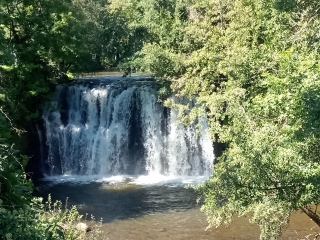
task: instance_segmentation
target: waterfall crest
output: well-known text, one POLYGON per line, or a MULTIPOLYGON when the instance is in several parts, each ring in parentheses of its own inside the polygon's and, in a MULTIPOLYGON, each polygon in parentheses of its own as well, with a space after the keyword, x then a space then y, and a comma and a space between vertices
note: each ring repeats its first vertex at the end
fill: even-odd
POLYGON ((169 176, 209 176, 212 172, 212 166, 214 157, 212 143, 207 130, 208 126, 205 119, 198 120, 203 127, 198 135, 194 126, 186 127, 179 123, 176 109, 168 109, 158 102, 157 92, 153 84, 146 84, 136 81, 127 82, 119 80, 107 81, 102 84, 86 84, 60 85, 56 87, 54 98, 49 107, 44 112, 43 117, 45 124, 45 133, 48 156, 46 161, 49 175, 98 175, 102 176, 159 174, 169 176))

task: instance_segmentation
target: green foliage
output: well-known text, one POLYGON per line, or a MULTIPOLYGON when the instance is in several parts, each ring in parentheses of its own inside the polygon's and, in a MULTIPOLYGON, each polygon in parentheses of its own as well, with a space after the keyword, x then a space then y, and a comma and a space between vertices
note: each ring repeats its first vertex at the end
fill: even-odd
POLYGON ((164 101, 169 98, 172 94, 172 92, 169 86, 165 86, 161 87, 158 91, 158 95, 159 101, 162 101, 160 102, 164 101))
POLYGON ((0 199, 4 205, 11 209, 17 206, 21 206, 22 205, 30 200, 32 191, 32 185, 31 181, 26 180, 23 166, 21 162, 26 163, 25 158, 22 162, 17 156, 17 152, 12 146, 8 146, 4 144, 0 144, 0 199))
POLYGON ((93 231, 87 233, 76 226, 80 221, 82 217, 75 207, 62 209, 62 203, 58 201, 54 203, 51 202, 50 195, 47 203, 42 204, 42 198, 34 198, 29 205, 25 205, 23 208, 8 210, 2 205, 2 201, 0 199, 0 239, 25 239, 44 240, 42 239, 51 240, 62 240, 91 239, 93 240, 98 238, 100 233, 98 224, 95 224, 93 231))
POLYGON ((27 157, 20 155, 13 143, 15 139, 17 133, 20 133, 19 130, 14 128, 11 121, 0 107, 0 199, 3 205, 7 207, 8 209, 12 209, 16 207, 20 207, 29 202, 31 198, 31 194, 33 190, 31 180, 27 180, 24 168, 27 162, 27 157))
POLYGON ((74 17, 70 11, 70 1, 65 1, 55 2, 43 0, 39 1, 10 1, 4 0, 0 2, 0 15, 3 20, 1 26, 4 34, 0 46, 0 50, 3 54, 1 57, 1 65, 3 66, 0 77, 0 93, 5 96, 1 104, 11 120, 19 127, 25 127, 42 106, 42 102, 48 99, 48 93, 54 85, 65 73, 71 60, 76 58, 75 53, 79 45, 77 45, 77 35, 72 35, 73 30, 76 26, 74 17))
POLYGON ((108 1, 92 0, 73 0, 73 6, 78 15, 85 30, 81 33, 84 39, 84 46, 82 49, 82 54, 77 58, 76 65, 71 68, 72 71, 79 72, 91 72, 103 69, 117 66, 123 59, 131 57, 135 52, 141 49, 145 38, 146 30, 144 27, 137 25, 131 25, 126 11, 123 11, 110 5, 108 1))
POLYGON ((125 13, 127 17, 128 25, 135 28, 144 29, 143 44, 140 48, 134 48, 135 54, 130 58, 126 58, 125 61, 129 61, 129 65, 133 66, 143 72, 152 73, 158 77, 175 76, 180 76, 184 70, 183 66, 184 54, 190 47, 183 30, 186 25, 185 12, 186 14, 185 4, 179 1, 172 0, 160 1, 151 0, 145 1, 134 0, 122 1, 113 0, 111 3, 111 8, 112 8, 125 13))
POLYGON ((156 44, 148 44, 143 47, 144 48, 134 56, 134 60, 130 62, 130 65, 136 66, 136 68, 140 69, 144 72, 149 73, 153 73, 156 77, 160 77, 175 76, 182 72, 182 62, 181 55, 175 53, 168 50, 164 49, 160 46, 156 44))
POLYGON ((250 212, 254 214, 252 221, 259 224, 262 230, 261 239, 277 239, 291 212, 309 204, 318 204, 320 199, 319 184, 320 177, 318 125, 318 93, 319 89, 318 52, 317 42, 306 42, 307 37, 317 38, 313 32, 315 22, 319 22, 319 18, 307 19, 315 6, 297 6, 292 9, 280 7, 280 1, 267 5, 263 1, 249 2, 243 1, 225 2, 220 8, 224 14, 220 15, 212 9, 218 9, 219 1, 213 1, 217 6, 207 9, 203 18, 212 21, 212 17, 217 16, 221 21, 214 26, 200 22, 195 23, 196 28, 212 28, 203 47, 197 51, 190 61, 192 68, 199 66, 199 73, 188 72, 183 83, 182 94, 190 94, 197 88, 199 101, 206 107, 209 114, 212 134, 218 134, 221 141, 228 143, 229 147, 215 167, 215 172, 209 181, 197 189, 206 198, 203 210, 207 212, 210 224, 217 226, 223 223, 229 223, 234 213, 240 215, 250 212), (211 55, 206 55, 209 48, 211 55))
POLYGON ((189 106, 179 105, 165 101, 168 105, 178 107, 185 123, 190 123, 199 115, 207 114, 210 124, 211 137, 219 136, 219 141, 227 143, 228 148, 215 166, 215 170, 210 180, 197 188, 204 201, 203 210, 207 213, 210 226, 218 226, 231 221, 234 215, 253 214, 252 221, 261 226, 261 239, 275 239, 279 237, 292 211, 314 204, 320 204, 320 166, 319 155, 320 151, 319 98, 320 94, 319 69, 319 30, 320 18, 318 12, 320 5, 318 1, 284 1, 280 0, 266 1, 231 0, 223 1, 219 0, 163 1, 159 2, 151 1, 128 0, 121 3, 113 1, 121 8, 126 10, 133 24, 145 26, 149 34, 141 51, 135 54, 130 63, 160 77, 172 78, 172 90, 179 96, 195 99, 197 108, 190 111, 189 106))

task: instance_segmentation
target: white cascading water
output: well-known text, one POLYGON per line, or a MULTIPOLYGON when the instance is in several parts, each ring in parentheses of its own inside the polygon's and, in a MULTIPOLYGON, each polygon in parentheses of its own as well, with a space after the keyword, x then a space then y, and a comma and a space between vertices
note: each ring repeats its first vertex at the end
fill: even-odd
POLYGON ((121 84, 120 80, 116 82, 94 86, 89 86, 85 84, 75 84, 70 86, 62 85, 57 86, 54 98, 51 104, 44 113, 45 129, 45 134, 48 152, 48 157, 46 162, 49 175, 105 176, 126 175, 136 176, 143 175, 188 176, 208 176, 212 173, 214 154, 211 140, 207 130, 208 126, 205 119, 198 120, 202 127, 198 134, 194 126, 186 127, 179 123, 176 110, 163 107, 158 101, 156 91, 152 84, 121 84))

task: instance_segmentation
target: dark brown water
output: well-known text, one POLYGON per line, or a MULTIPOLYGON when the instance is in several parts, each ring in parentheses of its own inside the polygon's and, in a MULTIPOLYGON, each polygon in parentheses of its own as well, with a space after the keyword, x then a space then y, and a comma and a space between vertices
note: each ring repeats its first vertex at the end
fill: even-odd
MULTIPOLYGON (((199 207, 196 203, 197 196, 193 190, 185 188, 181 186, 141 186, 124 183, 111 184, 105 183, 74 184, 68 183, 52 184, 47 181, 39 185, 39 191, 36 195, 46 197, 50 192, 54 200, 60 200, 64 202, 68 196, 68 204, 76 204, 81 214, 85 215, 86 213, 93 214, 97 220, 103 217, 103 235, 104 239, 177 239, 249 239, 247 240, 259 239, 259 227, 249 223, 248 217, 235 218, 230 226, 226 227, 213 228, 206 230, 207 224, 205 215, 199 211, 199 207)), ((283 235, 283 239, 314 239, 315 234, 320 230, 304 213, 296 212, 291 217, 290 223, 283 235)))
POLYGON ((77 205, 81 214, 89 213, 94 215, 96 219, 103 219, 104 224, 118 220, 123 220, 140 217, 153 214, 171 212, 180 212, 192 209, 197 208, 196 200, 197 196, 193 190, 182 187, 154 186, 139 186, 131 184, 119 183, 115 184, 101 183, 97 183, 93 182, 88 184, 74 184, 70 183, 56 184, 41 184, 39 187, 40 191, 36 194, 45 198, 51 193, 52 199, 57 200, 65 201, 68 196, 68 204, 77 205))

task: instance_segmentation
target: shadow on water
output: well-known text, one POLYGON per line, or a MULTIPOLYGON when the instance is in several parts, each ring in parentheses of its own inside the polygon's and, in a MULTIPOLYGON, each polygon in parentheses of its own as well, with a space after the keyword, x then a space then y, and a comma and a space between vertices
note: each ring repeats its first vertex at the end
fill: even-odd
POLYGON ((82 215, 91 214, 98 220, 102 218, 104 223, 112 222, 116 220, 124 220, 130 218, 135 218, 152 214, 168 212, 182 212, 190 209, 197 208, 196 200, 197 196, 194 190, 182 187, 158 186, 140 186, 122 183, 113 184, 107 183, 96 183, 96 182, 85 184, 62 183, 53 185, 44 182, 38 186, 39 190, 34 194, 47 200, 48 194, 51 194, 52 200, 59 200, 64 203, 68 197, 68 205, 76 205, 79 211, 82 215))

